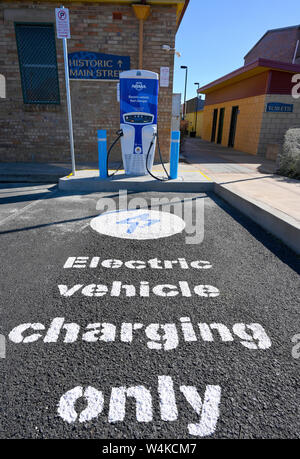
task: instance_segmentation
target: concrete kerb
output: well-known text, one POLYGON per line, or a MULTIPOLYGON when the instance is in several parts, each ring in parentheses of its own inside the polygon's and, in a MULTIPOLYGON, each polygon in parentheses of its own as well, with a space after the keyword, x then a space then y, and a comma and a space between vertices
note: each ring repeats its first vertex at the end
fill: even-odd
POLYGON ((267 231, 275 236, 298 254, 300 254, 300 222, 278 210, 271 207, 264 203, 259 202, 240 193, 238 194, 226 188, 227 187, 214 182, 214 192, 220 197, 256 223, 267 231))
POLYGON ((80 178, 64 177, 59 180, 59 189, 63 191, 70 192, 76 191, 81 192, 117 192, 121 189, 125 189, 129 191, 142 192, 152 191, 165 192, 198 192, 213 191, 214 184, 212 181, 186 180, 186 181, 181 177, 175 180, 165 181, 159 181, 152 178, 138 177, 124 177, 117 179, 114 177, 106 179, 101 179, 97 177, 85 178, 80 178))
POLYGON ((81 177, 64 177, 59 180, 59 189, 68 192, 76 191, 81 192, 85 191, 90 192, 116 192, 121 189, 125 189, 129 191, 142 192, 152 191, 163 192, 213 192, 256 223, 279 239, 299 255, 300 253, 300 223, 296 220, 280 211, 261 202, 248 197, 240 193, 238 194, 228 189, 225 185, 221 185, 215 182, 207 180, 198 180, 191 176, 189 181, 181 177, 176 180, 161 182, 148 177, 115 177, 117 176, 102 181, 99 177, 79 178, 81 177))

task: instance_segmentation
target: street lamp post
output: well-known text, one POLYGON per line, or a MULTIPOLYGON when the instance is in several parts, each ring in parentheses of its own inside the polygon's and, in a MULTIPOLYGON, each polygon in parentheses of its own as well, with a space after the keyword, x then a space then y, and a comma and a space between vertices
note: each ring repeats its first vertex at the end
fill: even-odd
MULTIPOLYGON (((196 108, 196 113, 195 128, 195 132, 196 132, 195 136, 197 136, 197 120, 198 104, 198 91, 197 93, 196 108)), ((197 85, 197 90, 198 90, 200 86, 199 82, 196 82, 193 84, 197 85)))
POLYGON ((183 119, 185 119, 186 115, 186 95, 187 85, 187 81, 188 67, 186 66, 181 66, 181 69, 185 69, 186 70, 185 77, 185 84, 184 101, 184 110, 183 119))

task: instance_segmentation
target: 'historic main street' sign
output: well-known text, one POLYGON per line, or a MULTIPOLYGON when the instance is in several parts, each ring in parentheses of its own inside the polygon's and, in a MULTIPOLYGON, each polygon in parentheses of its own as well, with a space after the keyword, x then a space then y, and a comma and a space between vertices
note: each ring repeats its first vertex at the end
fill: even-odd
POLYGON ((123 71, 130 70, 130 56, 120 56, 100 53, 83 51, 78 52, 70 53, 68 54, 69 64, 69 78, 73 80, 119 80, 119 73, 123 71))
POLYGON ((268 103, 266 107, 266 112, 289 113, 293 112, 293 104, 288 104, 276 102, 270 102, 272 103, 268 103))

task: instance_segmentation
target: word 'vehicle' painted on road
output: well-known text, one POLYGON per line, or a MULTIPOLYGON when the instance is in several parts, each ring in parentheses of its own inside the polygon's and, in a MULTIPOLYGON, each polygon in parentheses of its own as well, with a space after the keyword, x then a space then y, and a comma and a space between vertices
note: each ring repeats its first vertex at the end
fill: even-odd
POLYGON ((140 281, 138 286, 131 284, 124 284, 120 281, 112 281, 111 286, 103 284, 90 284, 86 285, 82 284, 77 284, 70 286, 63 284, 58 285, 61 296, 67 297, 71 297, 80 291, 83 296, 97 298, 108 295, 112 297, 133 297, 137 296, 147 298, 152 294, 159 297, 169 298, 173 298, 179 295, 186 298, 196 295, 202 298, 213 298, 219 296, 220 292, 215 286, 201 284, 191 287, 187 281, 179 281, 178 285, 174 284, 159 284, 150 288, 150 285, 148 281, 140 281))
MULTIPOLYGON (((191 386, 180 385, 179 390, 188 406, 192 408, 199 418, 197 422, 189 423, 187 427, 189 434, 198 437, 203 437, 208 436, 214 433, 219 416, 219 406, 221 398, 221 387, 218 385, 209 385, 205 386, 204 395, 200 397, 197 387, 191 386)), ((97 419, 101 414, 105 405, 105 400, 103 392, 93 387, 76 386, 63 394, 59 401, 58 408, 58 413, 61 418, 68 423, 72 424, 77 421, 80 423, 86 423, 97 419), (82 396, 87 403, 86 407, 79 415, 75 409, 75 404, 82 396)), ((133 398, 136 403, 136 420, 140 423, 148 423, 153 422, 153 411, 152 394, 150 390, 143 385, 127 387, 125 386, 117 387, 112 387, 109 401, 108 422, 111 423, 124 422, 126 414, 126 398, 133 398)), ((172 377, 166 375, 158 376, 158 384, 157 389, 159 400, 159 414, 162 421, 169 422, 173 422, 177 421, 179 414, 178 408, 182 407, 182 403, 177 404, 176 398, 176 394, 172 377)))
POLYGON ((145 209, 132 210, 109 212, 104 213, 92 219, 90 224, 92 229, 100 234, 125 239, 130 239, 143 240, 163 238, 171 236, 182 232, 185 227, 185 223, 183 219, 171 213, 158 211, 149 210, 145 212, 145 209))

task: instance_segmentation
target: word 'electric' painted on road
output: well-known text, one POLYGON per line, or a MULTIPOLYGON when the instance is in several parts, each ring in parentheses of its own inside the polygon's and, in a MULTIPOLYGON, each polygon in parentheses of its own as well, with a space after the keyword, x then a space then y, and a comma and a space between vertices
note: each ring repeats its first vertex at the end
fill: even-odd
POLYGON ((90 257, 86 256, 78 256, 76 257, 68 257, 63 267, 66 269, 77 268, 75 269, 88 268, 94 269, 97 268, 106 268, 117 269, 123 267, 130 269, 143 269, 147 268, 156 269, 166 269, 166 270, 179 268, 185 270, 192 268, 197 269, 208 269, 212 268, 212 265, 209 261, 197 260, 189 262, 184 258, 178 258, 175 260, 159 260, 157 257, 146 261, 136 260, 123 261, 118 259, 106 259, 101 261, 99 256, 90 257))
POLYGON ((94 230, 101 234, 126 239, 131 239, 144 240, 168 237, 183 231, 185 227, 185 222, 179 217, 171 213, 142 209, 136 210, 130 210, 104 213, 92 219, 90 224, 93 230, 94 230))

